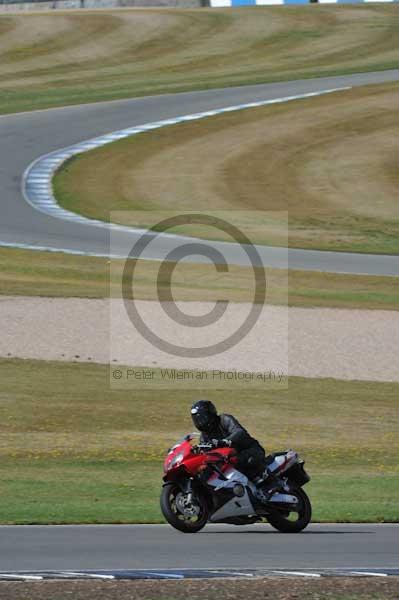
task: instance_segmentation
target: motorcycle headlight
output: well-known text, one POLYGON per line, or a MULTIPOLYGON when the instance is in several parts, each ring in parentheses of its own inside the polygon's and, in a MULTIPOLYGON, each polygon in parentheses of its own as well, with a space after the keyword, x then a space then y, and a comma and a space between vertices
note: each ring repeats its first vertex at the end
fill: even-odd
POLYGON ((172 459, 168 466, 168 470, 169 470, 175 466, 183 460, 184 456, 184 454, 183 453, 179 453, 172 459))

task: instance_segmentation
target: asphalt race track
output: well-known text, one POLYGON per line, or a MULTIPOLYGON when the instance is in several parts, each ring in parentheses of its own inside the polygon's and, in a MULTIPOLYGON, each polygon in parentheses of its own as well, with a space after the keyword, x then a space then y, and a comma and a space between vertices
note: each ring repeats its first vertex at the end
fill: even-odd
POLYGON ((208 525, 202 532, 192 535, 183 534, 166 525, 15 526, 0 526, 0 572, 66 570, 75 572, 82 570, 122 570, 149 569, 154 572, 171 569, 234 569, 273 569, 350 570, 355 572, 359 569, 371 571, 399 570, 399 524, 314 524, 301 534, 280 534, 267 525, 240 527, 221 525, 208 525))
MULTIPOLYGON (((64 221, 37 211, 25 201, 21 191, 21 181, 24 171, 31 162, 43 155, 73 144, 131 126, 234 105, 348 86, 353 86, 399 80, 399 69, 372 73, 233 88, 116 101, 11 115, 0 117, 0 210, 1 214, 0 233, 0 245, 51 249, 75 253, 107 256, 109 252, 109 231, 103 227, 64 221)), ((383 256, 297 250, 288 250, 289 268, 320 270, 324 271, 399 276, 399 262, 395 256, 383 256)), ((262 248, 263 263, 274 267, 283 266, 287 254, 281 249, 272 249, 262 248)), ((170 249, 165 249, 166 241, 160 235, 153 258, 162 259, 170 249)), ((131 247, 138 235, 120 231, 121 247, 131 247)), ((236 263, 236 250, 233 245, 224 245, 223 253, 229 262, 236 263)))

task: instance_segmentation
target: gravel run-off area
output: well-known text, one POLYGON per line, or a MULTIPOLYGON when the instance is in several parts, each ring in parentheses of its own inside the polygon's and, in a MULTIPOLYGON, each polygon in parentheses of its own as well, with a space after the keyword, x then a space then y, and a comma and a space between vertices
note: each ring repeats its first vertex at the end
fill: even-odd
POLYGON ((75 600, 140 600, 177 600, 190 598, 190 600, 240 600, 244 597, 248 600, 355 600, 397 600, 399 591, 398 577, 321 578, 316 580, 309 578, 275 578, 255 578, 251 581, 240 579, 229 580, 224 579, 169 581, 120 581, 116 582, 82 581, 50 581, 30 583, 14 582, 0 582, 0 592, 2 600, 64 600, 69 597, 75 600))
MULTIPOLYGON (((199 358, 190 358, 167 353, 157 347, 137 330, 137 318, 129 319, 123 302, 118 299, 108 300, 47 298, 39 297, 4 297, 0 298, 0 357, 107 363, 135 366, 164 367, 184 369, 263 372, 272 371, 286 375, 310 377, 330 377, 340 379, 384 381, 399 381, 399 364, 397 352, 399 345, 399 312, 376 310, 349 310, 322 308, 305 309, 293 307, 263 306, 251 331, 230 348, 216 355, 205 355, 199 358)), ((148 301, 136 301, 135 305, 138 313, 151 332, 174 344, 184 348, 200 347, 223 341, 244 322, 252 306, 248 304, 229 304, 221 318, 213 325, 198 327, 177 324, 166 313, 167 305, 148 301)), ((214 307, 213 303, 198 302, 180 303, 176 305, 184 312, 192 316, 204 315, 214 307)))

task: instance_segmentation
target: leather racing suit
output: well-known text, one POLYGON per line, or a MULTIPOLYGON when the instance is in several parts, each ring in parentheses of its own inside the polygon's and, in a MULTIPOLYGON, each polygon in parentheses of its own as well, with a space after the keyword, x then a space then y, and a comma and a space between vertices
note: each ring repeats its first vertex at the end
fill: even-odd
POLYGON ((209 443, 215 439, 221 442, 226 440, 231 442, 231 447, 237 451, 237 468, 251 479, 261 475, 265 467, 265 452, 263 448, 255 438, 251 437, 245 429, 234 416, 227 414, 218 415, 212 428, 206 432, 202 432, 200 438, 201 443, 209 443))

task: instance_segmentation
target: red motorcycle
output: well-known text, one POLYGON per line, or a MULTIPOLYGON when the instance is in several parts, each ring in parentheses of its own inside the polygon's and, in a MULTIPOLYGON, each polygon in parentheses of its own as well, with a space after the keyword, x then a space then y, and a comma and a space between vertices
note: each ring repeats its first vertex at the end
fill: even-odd
POLYGON ((229 447, 216 449, 210 444, 192 444, 195 434, 188 434, 168 450, 164 465, 164 482, 161 497, 161 510, 167 522, 175 528, 185 533, 194 533, 199 531, 209 522, 242 525, 268 521, 274 528, 285 533, 294 533, 302 531, 310 522, 312 510, 310 500, 302 488, 310 479, 304 468, 304 461, 292 450, 271 454, 266 458, 267 478, 259 488, 236 468, 236 452, 229 447))

